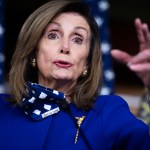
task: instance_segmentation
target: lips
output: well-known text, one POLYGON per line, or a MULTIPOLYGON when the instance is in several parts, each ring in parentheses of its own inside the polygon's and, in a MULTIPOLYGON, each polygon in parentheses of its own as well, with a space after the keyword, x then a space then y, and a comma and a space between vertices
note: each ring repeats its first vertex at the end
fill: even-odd
POLYGON ((66 62, 68 61, 57 60, 53 62, 55 65, 61 68, 68 68, 72 66, 72 63, 66 62))

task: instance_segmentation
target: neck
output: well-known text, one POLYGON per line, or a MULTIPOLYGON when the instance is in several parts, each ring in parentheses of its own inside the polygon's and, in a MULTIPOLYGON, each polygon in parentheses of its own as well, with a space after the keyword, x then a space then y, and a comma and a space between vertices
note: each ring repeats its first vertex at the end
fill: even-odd
POLYGON ((43 86, 50 88, 54 90, 60 91, 64 93, 67 101, 68 103, 71 102, 71 91, 75 85, 77 83, 73 82, 64 80, 50 80, 52 81, 44 80, 39 80, 39 82, 38 83, 43 86))

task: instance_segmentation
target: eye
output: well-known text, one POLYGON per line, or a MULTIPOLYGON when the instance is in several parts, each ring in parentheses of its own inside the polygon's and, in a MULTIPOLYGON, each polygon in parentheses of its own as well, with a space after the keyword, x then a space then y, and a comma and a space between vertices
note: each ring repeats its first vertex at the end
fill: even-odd
POLYGON ((59 35, 58 37, 57 33, 53 32, 49 32, 51 33, 48 33, 48 39, 52 40, 59 39, 59 35))
POLYGON ((81 45, 83 41, 84 40, 80 37, 75 37, 73 40, 74 43, 81 45))

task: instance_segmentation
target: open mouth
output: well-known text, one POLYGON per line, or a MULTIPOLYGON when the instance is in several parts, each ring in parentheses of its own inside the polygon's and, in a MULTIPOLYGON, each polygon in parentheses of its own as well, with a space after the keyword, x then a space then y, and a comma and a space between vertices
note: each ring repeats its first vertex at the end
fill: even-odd
POLYGON ((59 67, 64 68, 68 68, 72 66, 72 64, 68 62, 59 60, 57 61, 53 61, 55 62, 53 63, 59 67))

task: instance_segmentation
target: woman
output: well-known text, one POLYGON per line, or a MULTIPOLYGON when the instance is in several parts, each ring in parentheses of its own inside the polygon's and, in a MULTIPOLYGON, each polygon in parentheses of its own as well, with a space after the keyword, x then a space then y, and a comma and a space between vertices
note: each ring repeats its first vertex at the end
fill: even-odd
POLYGON ((12 67, 10 71, 10 81, 12 92, 12 101, 15 105, 12 107, 7 103, 2 101, 0 106, 1 128, 0 127, 1 136, 0 149, 8 149, 25 150, 33 149, 37 150, 50 149, 56 150, 67 149, 80 149, 85 150, 90 149, 95 150, 104 149, 102 150, 115 149, 145 149, 150 147, 149 130, 148 126, 134 117, 130 112, 126 102, 117 96, 98 96, 101 80, 101 59, 98 28, 94 20, 90 15, 88 6, 82 2, 77 0, 56 0, 47 3, 35 11, 27 20, 21 30, 18 40, 17 45, 12 61, 12 67))

